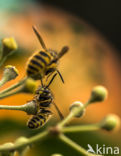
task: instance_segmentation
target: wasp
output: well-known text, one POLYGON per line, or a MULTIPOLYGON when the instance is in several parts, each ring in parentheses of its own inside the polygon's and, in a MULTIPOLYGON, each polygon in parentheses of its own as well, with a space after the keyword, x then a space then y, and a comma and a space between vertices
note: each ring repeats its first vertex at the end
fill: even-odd
POLYGON ((33 54, 28 61, 27 66, 27 71, 26 69, 27 75, 27 76, 32 77, 32 78, 37 80, 41 80, 41 83, 44 76, 48 76, 49 77, 52 73, 56 71, 59 75, 63 83, 64 83, 63 77, 62 76, 57 67, 58 65, 59 60, 68 50, 69 49, 68 46, 64 46, 58 54, 55 50, 49 49, 48 50, 40 34, 34 26, 33 29, 33 30, 39 41, 43 49, 44 50, 40 50, 40 51, 33 54))
POLYGON ((58 73, 54 74, 52 78, 48 84, 49 85, 45 85, 39 86, 33 99, 37 106, 37 114, 32 116, 27 123, 27 126, 32 129, 40 128, 42 126, 46 123, 52 114, 51 110, 49 109, 52 103, 55 107, 61 119, 63 119, 63 116, 58 107, 54 102, 54 98, 52 93, 50 89, 49 88, 50 85, 53 81, 57 74, 58 73))

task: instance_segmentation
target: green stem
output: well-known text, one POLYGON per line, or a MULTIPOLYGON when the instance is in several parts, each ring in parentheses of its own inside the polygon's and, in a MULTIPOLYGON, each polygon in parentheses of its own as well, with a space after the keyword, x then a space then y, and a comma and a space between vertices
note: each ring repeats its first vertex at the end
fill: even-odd
POLYGON ((0 152, 9 151, 14 151, 20 149, 20 148, 28 146, 41 140, 47 137, 48 135, 48 131, 45 131, 41 133, 34 136, 30 138, 25 142, 23 143, 18 144, 20 145, 15 145, 12 147, 0 147, 0 152))
POLYGON ((60 134, 59 137, 59 139, 63 141, 64 142, 77 151, 82 155, 85 156, 96 156, 96 155, 89 153, 83 148, 73 141, 64 135, 62 134, 60 134))
POLYGON ((31 101, 23 105, 17 106, 12 106, 4 105, 0 105, 0 111, 1 109, 4 110, 14 110, 23 111, 27 113, 28 114, 30 114, 35 115, 37 112, 37 107, 35 103, 33 102, 35 101, 31 101))
POLYGON ((26 155, 30 149, 30 147, 26 147, 25 149, 20 152, 19 151, 19 156, 26 156, 26 155))
POLYGON ((2 52, 3 54, 1 55, 1 60, 0 60, 0 68, 9 56, 11 56, 15 52, 15 50, 12 50, 12 51, 8 51, 8 49, 7 50, 4 50, 4 49, 2 50, 3 52, 2 52), (5 52, 5 53, 4 53, 5 52))
POLYGON ((8 110, 14 110, 25 111, 25 105, 18 106, 14 106, 4 105, 0 105, 0 109, 5 110, 3 109, 8 110))
POLYGON ((5 98, 16 94, 21 92, 22 89, 21 88, 17 90, 16 91, 4 94, 2 94, 0 95, 0 99, 4 99, 5 98))
POLYGON ((7 57, 3 57, 2 59, 1 57, 0 64, 0 68, 2 66, 5 61, 6 61, 7 57))
POLYGON ((66 133, 80 132, 85 131, 83 132, 88 131, 95 131, 100 129, 100 125, 98 122, 97 124, 83 125, 79 126, 75 126, 63 127, 63 130, 62 128, 61 132, 66 133))
POLYGON ((2 60, 2 57, 3 53, 1 47, 1 43, 0 46, 0 64, 2 60))
POLYGON ((4 94, 22 85, 23 85, 27 78, 26 76, 24 79, 15 84, 4 90, 0 92, 0 95, 4 94))
POLYGON ((0 87, 2 87, 8 80, 7 81, 6 77, 3 77, 0 82, 0 87))
POLYGON ((90 103, 90 99, 89 101, 87 101, 84 105, 85 109, 90 103))

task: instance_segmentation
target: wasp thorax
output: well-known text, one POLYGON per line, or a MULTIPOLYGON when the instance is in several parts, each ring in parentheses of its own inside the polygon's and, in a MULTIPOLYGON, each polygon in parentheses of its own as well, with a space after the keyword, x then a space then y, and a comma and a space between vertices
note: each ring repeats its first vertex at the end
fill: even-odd
POLYGON ((44 87, 40 86, 36 92, 36 94, 43 95, 47 95, 51 92, 50 89, 45 86, 44 87))
POLYGON ((59 57, 58 56, 58 54, 55 50, 49 49, 48 48, 48 52, 55 58, 59 57))
POLYGON ((45 97, 52 96, 50 90, 49 89, 45 89, 38 92, 40 93, 38 95, 39 99, 42 99, 40 98, 45 97))

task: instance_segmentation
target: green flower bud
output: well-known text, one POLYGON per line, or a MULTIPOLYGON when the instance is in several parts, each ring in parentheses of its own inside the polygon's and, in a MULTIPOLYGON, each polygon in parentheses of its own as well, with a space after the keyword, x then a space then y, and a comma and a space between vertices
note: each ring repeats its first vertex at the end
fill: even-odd
POLYGON ((18 138, 15 142, 15 145, 20 145, 27 142, 28 140, 28 138, 21 136, 23 137, 18 138))
POLYGON ((2 47, 3 47, 1 52, 0 55, 0 66, 2 66, 5 61, 6 61, 7 57, 13 54, 17 48, 17 45, 15 40, 11 37, 12 38, 4 38, 2 41, 2 47))
POLYGON ((22 92, 29 93, 35 93, 36 89, 37 89, 37 85, 36 81, 31 78, 28 78, 25 82, 23 88, 22 87, 22 92))
POLYGON ((84 104, 79 101, 74 102, 72 105, 71 105, 69 109, 70 109, 71 112, 74 112, 76 118, 77 116, 78 118, 83 116, 85 112, 84 105, 84 104), (75 114, 75 112, 76 112, 76 113, 75 114))
POLYGON ((8 80, 9 81, 16 78, 17 77, 19 72, 18 71, 15 66, 9 65, 5 66, 5 67, 4 71, 3 76, 7 78, 8 80))
POLYGON ((3 56, 9 55, 8 54, 12 51, 13 51, 17 49, 17 44, 14 38, 10 37, 11 38, 5 38, 2 40, 3 50, 3 56))
POLYGON ((118 116, 114 114, 110 114, 104 118, 101 123, 101 128, 107 130, 107 131, 111 131, 115 129, 119 129, 121 122, 120 118, 118 116))
MULTIPOLYGON (((15 145, 20 145, 24 143, 28 142, 28 138, 21 136, 23 137, 18 138, 15 142, 15 145)), ((19 148, 18 152, 20 155, 24 155, 29 149, 31 147, 27 146, 26 146, 19 148)))
POLYGON ((32 100, 28 102, 28 103, 24 105, 23 104, 24 110, 28 115, 36 115, 38 110, 38 105, 36 101, 32 100))
POLYGON ((94 87, 91 94, 91 99, 90 97, 89 103, 96 102, 100 102, 104 101, 107 97, 108 92, 106 88, 102 86, 97 86, 95 87, 94 87))
POLYGON ((4 85, 5 83, 11 80, 16 78, 18 75, 18 71, 14 66, 8 65, 6 66, 5 66, 3 74, 3 76, 0 82, 0 86, 4 85))
POLYGON ((9 143, 6 143, 0 146, 1 147, 8 148, 9 147, 13 147, 15 145, 11 142, 7 142, 9 143))
POLYGON ((62 154, 56 153, 54 154, 50 155, 52 156, 64 156, 62 154))

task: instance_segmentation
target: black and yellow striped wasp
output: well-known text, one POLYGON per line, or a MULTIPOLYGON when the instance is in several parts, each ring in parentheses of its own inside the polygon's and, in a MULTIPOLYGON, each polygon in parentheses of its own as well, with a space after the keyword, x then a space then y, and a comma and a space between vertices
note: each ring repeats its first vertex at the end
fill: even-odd
POLYGON ((27 76, 34 78, 32 79, 41 80, 41 82, 44 77, 45 76, 49 76, 54 72, 56 71, 59 75, 62 81, 63 83, 64 81, 61 74, 60 73, 57 67, 58 66, 58 62, 61 57, 67 52, 69 48, 66 46, 63 47, 59 53, 58 54, 55 50, 49 49, 48 50, 42 38, 39 33, 35 27, 33 27, 33 29, 43 49, 43 50, 40 51, 33 54, 31 58, 29 60, 27 64, 27 76))
POLYGON ((38 110, 36 115, 33 115, 29 120, 27 124, 28 127, 32 129, 40 128, 42 126, 46 123, 52 114, 52 113, 49 108, 50 108, 51 104, 54 104, 55 107, 61 119, 63 119, 63 116, 56 104, 55 104, 53 98, 54 100, 53 95, 50 89, 49 88, 50 84, 52 83, 54 79, 57 74, 58 73, 55 73, 52 78, 48 84, 49 85, 45 85, 41 84, 43 85, 38 87, 40 88, 38 88, 34 97, 33 100, 36 104, 37 106, 37 110, 38 110))

